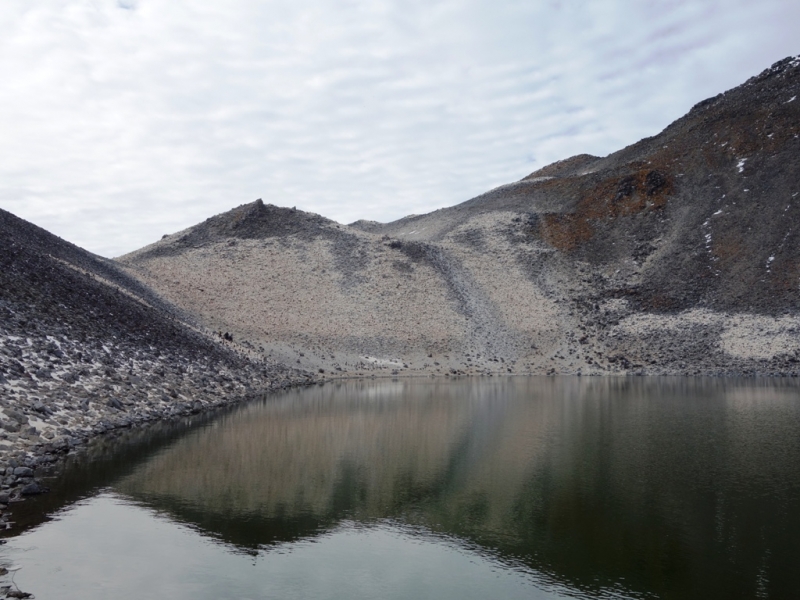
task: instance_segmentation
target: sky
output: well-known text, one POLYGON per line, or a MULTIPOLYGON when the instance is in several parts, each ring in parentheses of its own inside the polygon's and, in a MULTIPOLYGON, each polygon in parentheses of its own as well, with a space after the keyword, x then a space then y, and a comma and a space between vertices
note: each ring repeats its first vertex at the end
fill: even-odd
POLYGON ((799 54, 800 2, 793 0, 480 0, 272 0, 261 2, 238 0, 4 0, 0 5, 0 207, 91 251, 109 257, 120 255, 254 199, 317 213, 345 224, 362 218, 385 222, 463 202, 498 185, 514 181, 551 162, 584 152, 603 156, 660 131, 699 101, 738 85, 784 57, 799 54))

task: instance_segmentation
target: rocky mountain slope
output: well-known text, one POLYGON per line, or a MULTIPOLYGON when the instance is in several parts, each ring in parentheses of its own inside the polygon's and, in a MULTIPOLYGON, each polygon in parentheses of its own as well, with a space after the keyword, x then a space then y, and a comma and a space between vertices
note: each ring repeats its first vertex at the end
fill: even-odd
POLYGON ((18 493, 35 494, 40 487, 33 478, 38 468, 95 434, 145 421, 192 412, 233 401, 250 393, 304 380, 304 375, 272 364, 256 361, 192 327, 184 315, 110 261, 91 254, 7 212, 0 209, 0 412, 0 508, 18 493))
POLYGON ((787 58, 736 88, 700 103, 661 133, 603 158, 583 154, 557 163, 459 205, 386 224, 361 221, 345 226, 305 212, 255 202, 235 209, 117 260, 125 272, 207 329, 227 334, 264 358, 330 374, 502 373, 797 374, 800 366, 800 122, 800 58, 787 58))
POLYGON ((315 376, 520 373, 623 374, 799 374, 800 354, 800 58, 788 58, 732 90, 700 103, 663 132, 603 158, 580 154, 456 206, 386 224, 362 221, 345 226, 316 215, 254 201, 114 261, 97 257, 0 209, 0 521, 7 500, 40 490, 35 470, 93 435, 135 423, 203 410, 265 390, 312 381, 315 376))

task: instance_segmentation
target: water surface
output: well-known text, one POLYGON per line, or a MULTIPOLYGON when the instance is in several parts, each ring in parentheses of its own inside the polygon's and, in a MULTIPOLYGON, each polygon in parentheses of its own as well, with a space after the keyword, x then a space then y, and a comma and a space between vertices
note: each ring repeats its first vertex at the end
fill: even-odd
POLYGON ((510 378, 445 381, 416 380, 342 383, 289 392, 148 440, 120 450, 100 468, 80 464, 54 484, 52 497, 23 507, 32 526, 0 550, 0 561, 21 566, 14 583, 40 598, 138 598, 157 595, 180 598, 794 598, 800 586, 800 387, 789 381, 737 381, 717 379, 510 378))

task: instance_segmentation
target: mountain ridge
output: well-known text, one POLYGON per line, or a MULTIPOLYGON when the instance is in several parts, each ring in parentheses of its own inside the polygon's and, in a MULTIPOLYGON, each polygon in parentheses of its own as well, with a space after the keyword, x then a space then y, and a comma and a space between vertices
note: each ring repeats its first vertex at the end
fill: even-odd
MULTIPOLYGON (((300 212, 295 215, 309 227, 275 225, 260 241, 280 240, 280 246, 259 244, 253 235, 211 239, 204 252, 178 249, 169 239, 118 259, 127 271, 211 327, 227 327, 265 355, 335 374, 532 372, 537 373, 795 373, 798 345, 791 329, 800 309, 800 234, 793 224, 800 221, 800 173, 796 157, 800 155, 800 105, 792 102, 800 87, 800 59, 789 56, 735 88, 701 102, 661 132, 604 157, 579 155, 548 165, 522 178, 450 207, 385 223, 360 221, 345 226, 300 212), (167 271, 185 273, 201 288, 214 290, 204 297, 162 277, 167 271), (146 252, 162 244, 175 250, 172 264, 147 259, 146 252), (654 331, 667 326, 679 332, 668 339, 654 339, 654 331), (219 300, 225 286, 248 298, 219 300), (757 333, 766 329, 784 332, 772 337, 757 333), (313 291, 317 285, 329 290, 323 298, 313 291)), ((213 218, 235 219, 233 211, 213 218)))

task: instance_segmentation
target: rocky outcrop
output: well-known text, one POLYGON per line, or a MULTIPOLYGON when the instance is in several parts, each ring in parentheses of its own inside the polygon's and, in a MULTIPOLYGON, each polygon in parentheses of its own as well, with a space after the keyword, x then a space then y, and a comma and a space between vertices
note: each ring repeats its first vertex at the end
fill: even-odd
POLYGON ((703 102, 659 134, 605 157, 581 155, 559 162, 454 207, 385 224, 361 221, 345 226, 308 213, 256 203, 242 206, 118 260, 128 273, 211 330, 228 331, 260 356, 334 375, 502 373, 745 374, 797 375, 800 366, 800 127, 800 58, 787 58, 736 88, 703 102))

